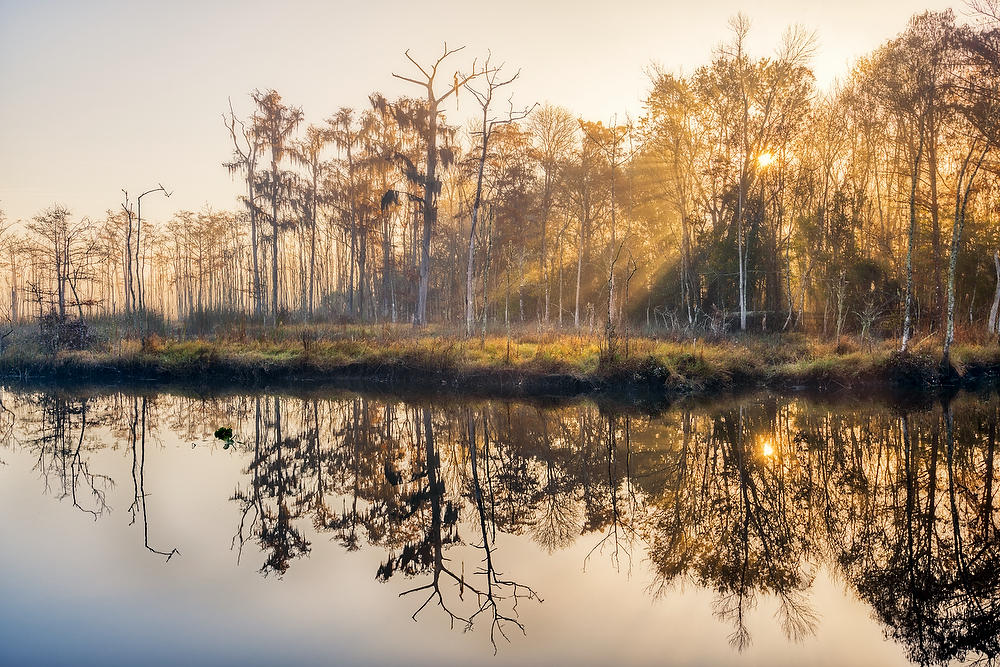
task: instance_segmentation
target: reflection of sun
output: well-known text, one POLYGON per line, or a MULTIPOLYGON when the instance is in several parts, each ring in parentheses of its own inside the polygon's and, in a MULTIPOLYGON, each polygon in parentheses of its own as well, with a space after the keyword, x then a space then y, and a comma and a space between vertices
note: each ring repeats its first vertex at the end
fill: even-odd
POLYGON ((760 168, 765 168, 773 163, 777 159, 772 153, 768 152, 764 152, 758 156, 757 160, 760 168))
POLYGON ((762 445, 762 452, 765 457, 771 457, 774 453, 774 448, 770 441, 765 441, 762 445))

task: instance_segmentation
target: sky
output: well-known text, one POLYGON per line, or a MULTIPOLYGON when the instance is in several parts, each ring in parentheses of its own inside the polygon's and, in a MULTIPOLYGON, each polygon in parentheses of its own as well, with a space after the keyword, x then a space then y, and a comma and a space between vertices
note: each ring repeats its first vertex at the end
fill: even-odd
MULTIPOLYGON (((391 76, 415 71, 402 54, 407 48, 421 63, 437 56, 445 43, 466 48, 449 61, 453 69, 465 69, 491 49, 495 61, 522 72, 514 90, 515 103, 553 102, 593 121, 640 115, 651 63, 686 74, 710 60, 713 48, 728 38, 727 20, 741 10, 751 18, 750 50, 759 57, 773 54, 786 27, 797 24, 816 32, 819 46, 813 65, 819 86, 827 87, 848 71, 851 63, 899 32, 913 13, 954 7, 960 15, 965 5, 937 0, 780 0, 774 1, 692 0, 507 0, 497 3, 442 0, 213 1, 77 0, 0 0, 0 206, 9 220, 28 219, 56 202, 69 207, 75 215, 97 217, 120 206, 123 187, 134 194, 163 184, 172 194, 169 200, 155 195, 143 200, 143 218, 168 218, 175 210, 232 207, 239 187, 221 165, 231 154, 231 141, 221 119, 230 98, 238 114, 250 113, 249 91, 274 87, 289 103, 303 107, 307 122, 320 123, 342 106, 362 107, 376 89, 389 97, 421 91, 391 76)), ((450 122, 464 121, 471 108, 447 102, 450 122)))

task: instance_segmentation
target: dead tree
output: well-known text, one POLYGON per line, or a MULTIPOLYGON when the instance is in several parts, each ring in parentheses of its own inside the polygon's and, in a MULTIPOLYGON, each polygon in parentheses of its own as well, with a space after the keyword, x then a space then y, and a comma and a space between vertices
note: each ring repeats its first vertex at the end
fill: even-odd
POLYGON ((452 84, 445 93, 439 95, 435 91, 434 87, 440 65, 447 57, 465 48, 449 49, 445 42, 442 54, 429 68, 422 67, 407 51, 403 54, 421 72, 422 80, 393 73, 393 77, 423 87, 426 92, 426 104, 427 122, 424 128, 425 135, 426 161, 423 183, 423 202, 422 206, 423 222, 417 308, 414 317, 414 326, 422 326, 427 323, 426 308, 429 279, 430 245, 432 230, 437 218, 437 196, 440 189, 440 183, 437 178, 438 153, 437 142, 439 105, 473 79, 481 75, 485 71, 477 71, 475 62, 470 75, 462 75, 458 72, 454 72, 452 84))
POLYGON ((137 207, 136 242, 135 253, 136 291, 138 310, 144 310, 145 306, 143 289, 144 257, 141 251, 141 237, 142 229, 141 206, 142 198, 150 194, 161 192, 168 198, 173 194, 169 192, 160 184, 155 188, 150 189, 140 194, 136 199, 137 207))

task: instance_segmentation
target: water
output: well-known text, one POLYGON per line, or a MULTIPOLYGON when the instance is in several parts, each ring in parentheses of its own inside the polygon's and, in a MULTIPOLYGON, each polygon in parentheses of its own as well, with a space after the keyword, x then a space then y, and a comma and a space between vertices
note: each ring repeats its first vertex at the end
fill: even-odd
POLYGON ((588 402, 552 404, 435 399, 413 402, 347 393, 202 397, 171 394, 6 389, 0 395, 0 664, 199 664, 451 664, 897 665, 996 660, 1000 622, 1000 562, 995 491, 998 400, 968 395, 942 405, 894 407, 871 400, 821 404, 772 394, 677 405, 651 414, 588 402), (220 425, 234 429, 232 447, 212 435, 220 425))

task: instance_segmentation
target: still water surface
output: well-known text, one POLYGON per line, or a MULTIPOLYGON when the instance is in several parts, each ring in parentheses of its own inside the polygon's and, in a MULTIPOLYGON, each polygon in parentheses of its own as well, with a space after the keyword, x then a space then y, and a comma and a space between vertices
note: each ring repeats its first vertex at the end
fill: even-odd
POLYGON ((443 400, 416 402, 353 394, 194 397, 166 394, 6 389, 0 399, 0 664, 124 664, 697 665, 892 665, 994 662, 1000 650, 1000 542, 995 497, 998 399, 963 395, 950 403, 895 408, 872 400, 817 404, 801 398, 761 395, 641 412, 583 402, 555 404, 443 400), (235 444, 228 447, 212 434, 220 425, 233 428, 235 444))

